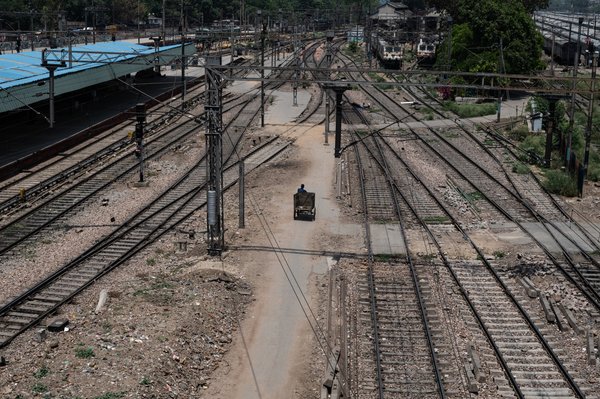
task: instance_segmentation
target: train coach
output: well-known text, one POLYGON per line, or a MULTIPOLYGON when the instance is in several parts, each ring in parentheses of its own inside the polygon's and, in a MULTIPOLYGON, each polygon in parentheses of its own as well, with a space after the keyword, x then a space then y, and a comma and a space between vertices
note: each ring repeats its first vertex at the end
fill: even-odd
POLYGON ((420 62, 429 62, 434 61, 436 48, 435 43, 431 40, 424 38, 420 38, 419 42, 417 46, 417 57, 420 62))
POLYGON ((388 68, 394 69, 398 69, 402 66, 403 50, 402 46, 397 44, 393 45, 380 38, 375 42, 374 52, 381 63, 383 67, 388 68))
POLYGON ((555 61, 562 65, 570 66, 574 65, 577 49, 577 41, 573 40, 569 41, 569 40, 558 36, 552 37, 552 34, 548 34, 544 33, 544 50, 547 55, 553 56, 555 61))

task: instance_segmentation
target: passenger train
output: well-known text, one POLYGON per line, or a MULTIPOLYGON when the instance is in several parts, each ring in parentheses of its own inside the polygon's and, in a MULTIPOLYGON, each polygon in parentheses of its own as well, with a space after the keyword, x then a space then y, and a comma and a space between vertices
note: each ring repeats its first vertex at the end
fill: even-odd
POLYGON ((420 38, 419 42, 417 46, 417 58, 422 59, 430 59, 435 57, 435 52, 436 48, 435 43, 431 40, 424 38, 420 38))
POLYGON ((398 44, 393 45, 380 38, 378 38, 374 43, 374 48, 373 50, 381 63, 383 67, 388 68, 394 69, 398 69, 402 66, 403 50, 402 45, 398 44))

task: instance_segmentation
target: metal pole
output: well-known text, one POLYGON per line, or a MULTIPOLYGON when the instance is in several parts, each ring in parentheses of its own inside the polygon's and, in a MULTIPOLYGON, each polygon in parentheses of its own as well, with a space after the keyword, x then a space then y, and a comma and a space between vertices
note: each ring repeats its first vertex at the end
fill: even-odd
POLYGON ((162 8, 161 35, 163 42, 165 41, 166 29, 165 7, 166 0, 163 0, 162 3, 162 8))
POLYGON ((207 116, 206 132, 207 148, 207 197, 208 201, 207 212, 207 228, 208 254, 213 255, 221 255, 224 245, 223 185, 222 152, 222 87, 221 78, 217 70, 221 63, 221 56, 206 58, 206 70, 207 96, 205 108, 207 116))
POLYGON ((140 44, 141 39, 140 24, 140 0, 138 0, 137 5, 137 44, 140 44))
POLYGON ((575 92, 577 83, 577 78, 579 59, 579 52, 582 23, 583 23, 583 18, 579 17, 577 44, 575 57, 574 62, 573 80, 571 101, 569 113, 569 125, 568 132, 569 132, 567 145, 566 152, 566 157, 567 169, 570 170, 571 162, 572 140, 574 125, 574 117, 576 101, 576 96, 575 92))
POLYGON ((261 93, 261 127, 264 127, 265 123, 264 122, 265 117, 264 102, 265 95, 264 88, 264 81, 265 73, 264 69, 265 63, 264 65, 265 57, 265 41, 267 29, 266 23, 263 23, 263 27, 261 35, 261 93))
POLYGON ((184 19, 185 21, 184 14, 184 4, 183 0, 181 2, 181 75, 182 83, 181 104, 181 108, 183 112, 185 109, 186 83, 185 74, 186 59, 185 56, 185 34, 184 19))
MULTIPOLYGON (((234 55, 234 33, 233 26, 231 26, 230 33, 231 34, 230 41, 230 46, 231 54, 230 65, 233 65, 234 57, 235 53, 234 55)), ((233 69, 230 69, 229 72, 231 78, 233 75, 233 69)))
POLYGON ((244 189, 245 183, 244 179, 245 171, 244 158, 241 158, 239 162, 239 175, 238 179, 239 195, 239 228, 245 228, 245 194, 244 189))
POLYGON ((342 112, 342 99, 343 93, 345 89, 343 88, 337 88, 333 90, 335 90, 336 96, 336 119, 335 142, 334 155, 336 158, 340 158, 341 142, 341 134, 342 112))
POLYGON ((555 40, 555 36, 556 34, 554 30, 552 30, 552 37, 551 56, 551 66, 550 64, 551 70, 551 76, 554 76, 554 52, 555 40))
POLYGON ((588 107, 587 123, 586 127, 585 142, 584 161, 583 165, 584 171, 584 178, 586 178, 588 169, 589 161, 589 153, 591 141, 592 131, 592 123, 594 94, 595 86, 596 72, 598 56, 598 52, 594 52, 593 56, 592 65, 592 71, 591 78, 592 76, 590 96, 588 107))
POLYGON ((54 128, 54 72, 56 68, 57 67, 50 66, 45 67, 49 70, 49 102, 50 124, 50 128, 54 128))

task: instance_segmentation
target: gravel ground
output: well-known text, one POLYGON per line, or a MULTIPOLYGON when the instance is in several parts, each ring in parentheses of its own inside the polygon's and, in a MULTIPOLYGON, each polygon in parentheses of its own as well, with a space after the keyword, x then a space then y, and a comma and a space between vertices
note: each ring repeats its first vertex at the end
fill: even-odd
MULTIPOLYGON (((260 255, 234 249, 241 246, 265 245, 258 219, 261 209, 249 205, 246 229, 236 229, 236 223, 227 226, 226 241, 232 248, 219 261, 205 256, 206 246, 200 233, 192 239, 180 232, 172 232, 87 290, 47 320, 69 319, 66 331, 41 336, 37 331, 26 332, 0 353, 8 363, 0 369, 0 398, 90 398, 94 399, 129 398, 207 398, 221 386, 230 385, 231 358, 243 350, 236 341, 241 322, 256 315, 254 304, 265 282, 260 255), (108 291, 108 302, 100 312, 94 312, 102 290, 108 291), (187 250, 180 250, 179 242, 187 243, 187 250)), ((44 276, 114 228, 106 224, 118 224, 168 184, 200 154, 204 139, 199 137, 183 152, 173 152, 147 166, 151 187, 134 189, 131 185, 137 178, 115 184, 104 196, 89 204, 76 215, 64 221, 65 229, 46 235, 17 256, 2 260, 0 303, 32 284, 32 276, 44 276), (101 205, 104 198, 108 199, 108 206, 101 205)), ((293 147, 270 166, 248 176, 246 182, 254 203, 270 206, 289 200, 289 193, 261 188, 278 187, 295 178, 302 165, 293 147)), ((322 349, 313 342, 299 361, 293 398, 316 398, 323 370, 322 349)), ((586 184, 586 195, 582 200, 570 199, 568 204, 594 222, 599 220, 600 188, 586 184)), ((350 179, 347 194, 339 199, 343 223, 361 223, 362 217, 357 199, 357 185, 350 179)), ((324 230, 315 236, 323 248, 336 247, 350 252, 365 253, 359 237, 331 236, 324 230)), ((544 289, 564 298, 579 315, 586 308, 580 297, 563 286, 543 283, 544 267, 539 267, 533 278, 544 289)), ((349 291, 355 295, 365 263, 361 260, 342 260, 336 268, 350 277, 349 291)), ((327 292, 327 282, 323 276, 312 276, 309 293, 317 302, 318 315, 325 314, 324 299, 327 292)), ((284 126, 268 127, 248 133, 249 138, 283 133, 294 138, 301 134, 284 126)), ((237 221, 237 193, 235 189, 225 195, 226 220, 237 221)), ((420 165, 433 184, 442 184, 445 178, 429 163, 420 161, 420 165)), ((439 187, 439 194, 459 210, 465 205, 445 188, 439 187)), ((198 232, 205 230, 205 216, 200 212, 188 225, 198 232)), ((516 244, 504 250, 516 259, 517 254, 526 252, 527 246, 516 244)), ((569 336, 569 348, 581 351, 582 338, 569 336)), ((423 253, 428 253, 428 243, 422 237, 414 236, 414 242, 422 242, 423 253)), ((418 159, 418 151, 407 142, 405 150, 418 159)), ((499 242, 490 236, 490 254, 499 242)), ((537 264, 538 259, 532 255, 528 260, 537 264)), ((586 369, 586 376, 593 377, 593 373, 586 369)))

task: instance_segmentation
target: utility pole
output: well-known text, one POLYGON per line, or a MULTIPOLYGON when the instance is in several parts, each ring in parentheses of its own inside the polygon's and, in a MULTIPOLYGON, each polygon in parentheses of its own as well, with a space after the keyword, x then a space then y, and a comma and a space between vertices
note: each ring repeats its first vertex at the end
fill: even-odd
MULTIPOLYGON (((505 73, 505 67, 503 53, 503 40, 501 36, 500 38, 500 63, 501 73, 505 73)), ((498 105, 497 122, 500 122, 501 115, 502 93, 502 92, 499 88, 498 93, 498 105)), ((508 97, 508 93, 507 91, 507 95, 508 97)))
POLYGON ((49 122, 50 128, 54 127, 54 91, 55 91, 54 86, 54 73, 59 67, 63 67, 67 66, 64 60, 62 60, 57 63, 49 63, 46 57, 46 48, 42 52, 42 59, 41 66, 46 68, 49 72, 49 111, 50 115, 49 122))
POLYGON ((166 0, 163 0, 162 3, 162 11, 161 32, 161 36, 163 40, 166 44, 166 18, 165 14, 166 8, 166 0))
POLYGON ((182 82, 181 105, 181 110, 185 112, 185 104, 186 86, 185 71, 186 67, 185 46, 185 29, 184 4, 184 0, 182 0, 181 3, 181 14, 180 12, 181 18, 180 24, 181 34, 181 76, 182 82))
POLYGON ((261 41, 261 127, 264 127, 265 112, 264 105, 265 99, 264 84, 265 70, 264 72, 265 60, 265 43, 267 32, 267 24, 263 22, 262 24, 261 41))
POLYGON ((583 21, 583 17, 579 17, 578 24, 578 31, 577 44, 574 62, 573 78, 572 89, 571 101, 569 113, 568 141, 566 151, 566 156, 567 170, 571 170, 571 160, 572 144, 572 140, 574 125, 574 119, 576 100, 576 95, 575 93, 577 85, 577 76, 578 70, 580 45, 581 31, 583 21))
MULTIPOLYGON (((598 57, 598 51, 595 51, 592 56, 592 70, 591 77, 592 79, 591 84, 590 97, 588 105, 588 109, 587 122, 585 136, 585 143, 584 160, 583 164, 584 172, 583 177, 586 178, 588 169, 589 161, 589 154, 591 141, 592 131, 592 123, 594 94, 595 86, 596 72, 598 57)), ((583 195, 583 192, 580 193, 583 195)))
MULTIPOLYGON (((325 144, 328 144, 328 138, 330 130, 330 99, 329 95, 326 90, 324 90, 325 98, 325 144)), ((328 31, 326 34, 326 55, 325 53, 326 61, 326 68, 331 68, 332 58, 332 53, 331 44, 333 40, 335 35, 334 31, 328 31)))
POLYGON ((555 29, 552 29, 552 37, 551 56, 551 76, 554 76, 554 54, 555 38, 556 34, 555 29))
POLYGON ((220 75, 216 69, 221 65, 221 57, 207 57, 205 73, 207 87, 206 91, 207 95, 205 109, 207 115, 206 134, 206 144, 208 160, 207 171, 207 231, 208 253, 214 256, 219 256, 224 248, 224 218, 223 211, 222 140, 222 87, 220 75))

